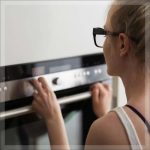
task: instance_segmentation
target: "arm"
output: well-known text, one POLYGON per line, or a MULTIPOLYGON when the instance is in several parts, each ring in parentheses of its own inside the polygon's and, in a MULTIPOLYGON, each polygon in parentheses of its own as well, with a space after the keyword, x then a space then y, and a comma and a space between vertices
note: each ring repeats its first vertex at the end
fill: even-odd
POLYGON ((107 131, 105 127, 107 125, 103 122, 103 118, 100 118, 98 119, 94 122, 93 123, 90 128, 89 132, 86 139, 85 150, 99 150, 103 149, 103 146, 106 145, 106 133, 104 132, 108 132, 107 131))
POLYGON ((67 150, 71 149, 69 147, 66 130, 65 129, 64 121, 62 115, 61 110, 56 97, 54 93, 49 87, 46 82, 44 78, 40 78, 37 80, 33 80, 32 83, 36 90, 33 94, 34 99, 32 105, 33 109, 41 115, 44 119, 45 120, 48 131, 49 139, 51 144, 51 148, 52 150, 61 149, 67 150))
POLYGON ((91 87, 92 98, 93 108, 94 111, 99 118, 95 121, 93 123, 90 128, 88 135, 86 139, 85 150, 99 150, 112 149, 108 146, 115 145, 128 145, 130 144, 127 137, 126 138, 126 133, 123 126, 115 112, 109 112, 109 111, 111 107, 111 102, 112 98, 111 89, 108 85, 99 83, 97 83, 91 87))
POLYGON ((68 140, 65 128, 64 122, 62 117, 57 120, 56 121, 56 122, 47 121, 46 123, 48 131, 49 138, 51 145, 51 149, 54 150, 68 150, 70 149, 69 146, 68 140))
POLYGON ((111 115, 104 115, 108 113, 111 107, 112 93, 111 87, 107 84, 95 83, 91 88, 92 100, 93 110, 98 118, 96 121, 94 121, 90 128, 86 141, 85 148, 85 150, 92 150, 90 149, 96 150, 100 150, 104 148, 103 145, 107 145, 107 141, 109 136, 108 134, 110 133, 109 128, 109 122, 111 117, 113 116, 109 117, 111 115))
POLYGON ((90 128, 86 141, 85 148, 85 150, 99 150, 110 149, 110 146, 109 148, 106 146, 112 145, 119 144, 120 138, 120 129, 118 133, 119 126, 118 125, 118 121, 119 121, 115 113, 116 112, 109 112, 104 116, 100 118, 99 118, 95 121, 93 123, 90 128), (118 136, 119 134, 119 138, 118 140, 118 136))

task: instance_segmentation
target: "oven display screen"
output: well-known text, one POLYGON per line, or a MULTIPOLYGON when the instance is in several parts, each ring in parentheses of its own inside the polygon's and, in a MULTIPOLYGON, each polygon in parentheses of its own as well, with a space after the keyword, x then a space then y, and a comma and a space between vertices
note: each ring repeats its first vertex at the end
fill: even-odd
POLYGON ((70 70, 71 69, 71 65, 67 64, 67 65, 58 66, 52 67, 49 68, 49 71, 50 73, 55 72, 59 72, 57 71, 61 72, 60 71, 70 70))
POLYGON ((45 67, 43 66, 39 66, 32 69, 32 75, 35 76, 41 75, 45 74, 45 67))

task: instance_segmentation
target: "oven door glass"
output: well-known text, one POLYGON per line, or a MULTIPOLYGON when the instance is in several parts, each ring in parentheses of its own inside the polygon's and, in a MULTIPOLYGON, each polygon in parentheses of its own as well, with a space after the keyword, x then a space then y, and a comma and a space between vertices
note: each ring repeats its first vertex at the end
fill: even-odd
MULTIPOLYGON (((1 121, 1 142, 2 150, 49 150, 50 148, 48 136, 47 131, 47 129, 43 120, 38 116, 34 114, 28 114, 30 115, 25 115, 20 117, 8 119, 4 121, 1 121)), ((81 149, 79 148, 82 143, 82 111, 80 110, 71 110, 71 112, 69 108, 69 112, 65 113, 63 111, 64 121, 65 119, 65 124, 69 140, 70 146, 71 144, 72 149, 81 149)))

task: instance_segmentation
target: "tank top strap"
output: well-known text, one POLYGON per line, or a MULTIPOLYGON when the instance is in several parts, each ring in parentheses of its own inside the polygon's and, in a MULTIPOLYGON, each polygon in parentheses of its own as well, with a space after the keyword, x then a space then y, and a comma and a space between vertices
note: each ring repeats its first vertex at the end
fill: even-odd
POLYGON ((118 107, 112 110, 113 111, 117 113, 115 114, 117 114, 125 129, 130 143, 131 145, 132 150, 142 150, 142 146, 141 145, 136 131, 132 122, 128 116, 127 114, 122 107, 118 107))

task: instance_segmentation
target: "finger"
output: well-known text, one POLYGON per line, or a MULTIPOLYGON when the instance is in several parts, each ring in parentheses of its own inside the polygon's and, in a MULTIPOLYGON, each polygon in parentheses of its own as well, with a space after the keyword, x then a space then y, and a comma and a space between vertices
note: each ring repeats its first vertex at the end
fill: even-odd
MULTIPOLYGON (((52 95, 50 96, 56 97, 56 96, 52 88, 51 89, 47 82, 43 77, 41 77, 38 79, 42 85, 42 87, 46 90, 48 95, 52 95)), ((52 98, 54 99, 56 98, 52 98)))
POLYGON ((99 91, 99 96, 103 96, 107 94, 106 93, 109 91, 105 88, 104 84, 99 83, 99 84, 96 85, 96 87, 99 91))
POLYGON ((35 92, 33 92, 33 96, 35 100, 38 99, 39 99, 39 95, 35 92))
POLYGON ((34 111, 38 111, 38 108, 39 106, 35 100, 35 98, 32 103, 32 108, 34 111))
POLYGON ((98 88, 95 87, 92 92, 92 97, 94 102, 98 102, 99 100, 99 92, 98 88))
POLYGON ((35 101, 39 106, 42 106, 44 102, 43 103, 43 99, 38 95, 36 94, 34 95, 33 96, 33 101, 31 102, 35 101))
POLYGON ((42 85, 43 88, 48 91, 50 90, 51 92, 51 89, 50 89, 48 84, 46 80, 44 79, 46 78, 40 77, 39 76, 38 80, 42 85))
POLYGON ((33 98, 32 104, 32 108, 35 108, 35 105, 37 105, 36 99, 33 98))
POLYGON ((100 91, 104 91, 105 89, 103 83, 97 83, 96 85, 96 89, 97 87, 100 91))
POLYGON ((102 83, 94 83, 94 84, 90 86, 90 90, 92 91, 93 90, 97 87, 100 86, 98 85, 102 83))
POLYGON ((94 83, 93 85, 91 85, 89 90, 92 91, 94 89, 95 85, 94 83))
POLYGON ((105 89, 108 89, 106 90, 112 91, 112 89, 110 85, 105 83, 103 85, 105 89))
POLYGON ((39 81, 34 79, 31 81, 33 85, 37 91, 40 95, 43 93, 43 90, 39 82, 37 82, 39 81))

